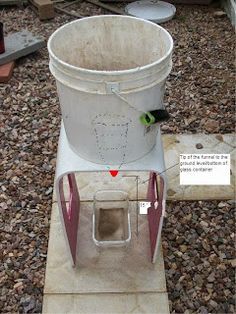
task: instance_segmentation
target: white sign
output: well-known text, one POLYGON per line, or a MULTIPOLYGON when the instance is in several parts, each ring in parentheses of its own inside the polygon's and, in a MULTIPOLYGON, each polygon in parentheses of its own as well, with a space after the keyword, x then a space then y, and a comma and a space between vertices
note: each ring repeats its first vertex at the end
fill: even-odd
POLYGON ((151 205, 151 202, 139 202, 139 214, 144 215, 146 215, 148 211, 148 209, 151 205))
POLYGON ((180 154, 180 185, 230 185, 230 154, 180 154))

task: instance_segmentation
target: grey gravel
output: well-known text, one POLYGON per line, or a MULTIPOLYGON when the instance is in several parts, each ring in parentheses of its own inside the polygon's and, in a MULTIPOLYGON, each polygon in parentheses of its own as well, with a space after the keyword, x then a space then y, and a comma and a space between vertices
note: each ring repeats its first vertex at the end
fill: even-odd
POLYGON ((234 226, 235 222, 234 215, 235 207, 228 202, 210 201, 212 202, 201 201, 191 202, 168 202, 167 207, 167 216, 164 223, 162 239, 167 285, 170 303, 171 313, 185 313, 185 311, 190 311, 190 313, 235 313, 235 270, 236 264, 234 244, 235 240, 234 226), (221 209, 222 203, 226 204, 224 208, 226 211, 222 214, 221 209), (208 229, 199 228, 202 224, 204 217, 204 228, 207 224, 208 229), (232 224, 226 223, 232 219, 232 224), (197 219, 193 219, 193 212, 197 219))
POLYGON ((200 143, 197 143, 196 146, 197 149, 202 149, 203 147, 204 146, 200 143))
POLYGON ((166 106, 171 115, 171 119, 164 124, 164 133, 229 133, 235 131, 235 94, 234 90, 235 80, 235 64, 234 66, 235 36, 232 26, 225 13, 216 18, 220 9, 212 7, 204 6, 177 6, 176 18, 162 25, 170 32, 174 39, 173 68, 170 76, 167 81, 167 91, 165 99, 166 106))

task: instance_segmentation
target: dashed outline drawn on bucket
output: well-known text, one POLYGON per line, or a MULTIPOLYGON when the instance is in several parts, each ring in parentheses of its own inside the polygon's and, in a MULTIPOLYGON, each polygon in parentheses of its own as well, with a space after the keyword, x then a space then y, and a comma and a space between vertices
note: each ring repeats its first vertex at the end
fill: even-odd
POLYGON ((105 164, 109 164, 110 162, 106 156, 106 152, 110 152, 113 151, 117 154, 121 154, 120 162, 121 166, 125 161, 126 154, 127 150, 129 126, 132 122, 132 120, 124 115, 106 113, 104 114, 97 114, 92 121, 93 128, 96 140, 96 144, 101 161, 105 164), (108 144, 112 142, 117 144, 112 146, 108 144), (118 128, 120 128, 120 132, 116 132, 118 128))

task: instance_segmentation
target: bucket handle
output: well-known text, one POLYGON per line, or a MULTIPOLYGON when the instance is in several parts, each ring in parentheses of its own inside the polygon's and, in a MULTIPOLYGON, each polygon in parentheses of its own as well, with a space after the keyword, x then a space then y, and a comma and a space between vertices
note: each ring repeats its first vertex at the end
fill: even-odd
POLYGON ((135 107, 131 104, 128 102, 128 100, 119 94, 115 87, 111 87, 111 92, 124 102, 133 109, 137 111, 142 113, 143 115, 145 112, 135 107))
POLYGON ((142 113, 140 117, 140 123, 146 126, 149 126, 156 123, 165 121, 169 119, 170 118, 169 113, 165 110, 167 109, 162 109, 145 112, 135 107, 131 104, 130 104, 126 98, 122 97, 116 89, 115 87, 111 87, 111 92, 124 102, 133 109, 137 111, 142 113))

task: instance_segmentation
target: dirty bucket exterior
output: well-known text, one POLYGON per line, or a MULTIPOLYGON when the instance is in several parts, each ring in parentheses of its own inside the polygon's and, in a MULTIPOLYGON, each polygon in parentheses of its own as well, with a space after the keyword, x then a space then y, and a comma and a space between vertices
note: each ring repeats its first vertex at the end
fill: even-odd
POLYGON ((86 18, 74 21, 63 26, 53 33, 48 42, 48 47, 50 58, 50 71, 56 79, 58 94, 67 137, 71 147, 79 156, 95 163, 117 165, 130 162, 141 158, 152 150, 155 144, 158 128, 156 124, 148 127, 141 124, 140 117, 144 112, 163 108, 163 99, 165 87, 165 81, 171 69, 172 64, 171 57, 174 42, 168 32, 158 25, 134 17, 106 15, 86 18))

